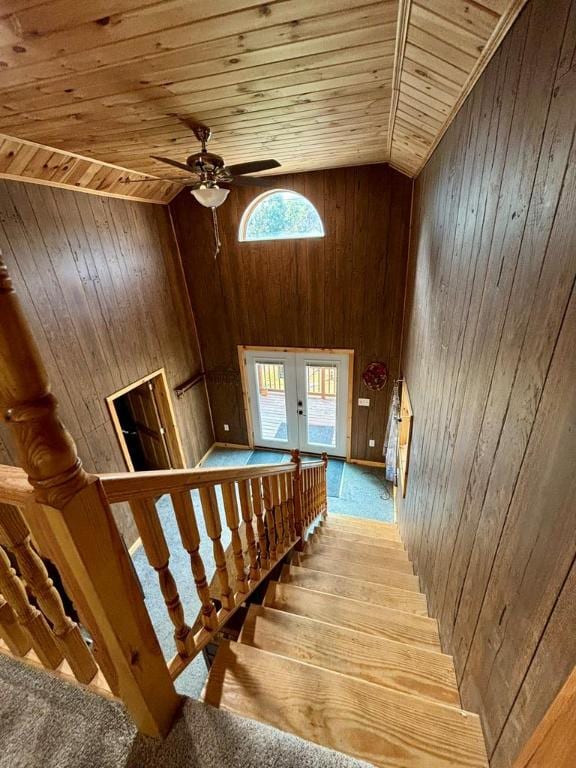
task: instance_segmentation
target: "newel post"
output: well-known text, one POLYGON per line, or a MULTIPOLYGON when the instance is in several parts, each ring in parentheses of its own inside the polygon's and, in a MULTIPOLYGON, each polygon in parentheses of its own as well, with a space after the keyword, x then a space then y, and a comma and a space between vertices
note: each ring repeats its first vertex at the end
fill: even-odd
POLYGON ((296 465, 295 471, 292 475, 294 511, 294 521, 296 536, 298 542, 294 548, 298 551, 303 551, 304 547, 304 534, 303 519, 302 496, 301 458, 299 449, 293 449, 291 452, 291 462, 296 465))
POLYGON ((99 479, 84 470, 72 438, 59 419, 56 398, 51 394, 46 372, 6 267, 0 257, 0 413, 10 428, 22 465, 35 491, 36 503, 26 509, 26 519, 34 535, 50 541, 50 552, 81 617, 95 639, 95 654, 111 688, 124 702, 142 732, 154 736, 166 734, 178 710, 180 698, 176 693, 149 617, 130 561, 99 479))

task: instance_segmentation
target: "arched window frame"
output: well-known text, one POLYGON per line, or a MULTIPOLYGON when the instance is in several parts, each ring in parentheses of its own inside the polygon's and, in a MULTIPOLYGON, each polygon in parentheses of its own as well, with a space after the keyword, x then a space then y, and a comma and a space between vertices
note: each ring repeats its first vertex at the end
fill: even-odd
POLYGON ((282 188, 276 188, 274 189, 269 189, 257 196, 246 208, 241 217, 238 236, 240 242, 251 242, 249 243, 299 239, 319 239, 325 237, 325 230, 323 221, 317 209, 311 201, 304 195, 296 191, 282 188), (285 237, 271 237, 252 239, 246 238, 246 232, 250 218, 258 206, 266 199, 278 193, 287 192, 298 196, 305 200, 308 205, 310 205, 318 217, 322 230, 321 234, 305 234, 293 235, 285 237))

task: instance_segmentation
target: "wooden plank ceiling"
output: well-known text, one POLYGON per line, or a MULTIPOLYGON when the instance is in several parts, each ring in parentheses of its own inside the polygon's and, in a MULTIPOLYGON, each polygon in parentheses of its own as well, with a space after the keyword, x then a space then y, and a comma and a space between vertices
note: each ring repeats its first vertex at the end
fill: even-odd
POLYGON ((152 180, 133 185, 123 184, 126 173, 166 176, 166 168, 149 156, 156 153, 182 160, 198 146, 185 121, 200 121, 213 127, 212 149, 223 155, 228 164, 270 157, 281 161, 283 173, 387 161, 409 175, 416 175, 526 0, 276 0, 266 3, 243 0, 99 0, 79 4, 76 0, 0 0, 0 176, 40 181, 163 202, 169 200, 180 187, 152 180))

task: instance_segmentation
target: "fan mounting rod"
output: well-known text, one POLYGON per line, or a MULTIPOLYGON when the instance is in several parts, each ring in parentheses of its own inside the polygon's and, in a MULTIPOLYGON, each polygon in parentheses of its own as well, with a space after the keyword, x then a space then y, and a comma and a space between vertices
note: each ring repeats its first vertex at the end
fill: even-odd
POLYGON ((197 124, 193 126, 193 132, 196 138, 201 142, 202 146, 202 151, 205 152, 206 150, 206 145, 210 139, 212 134, 211 129, 206 126, 197 124))

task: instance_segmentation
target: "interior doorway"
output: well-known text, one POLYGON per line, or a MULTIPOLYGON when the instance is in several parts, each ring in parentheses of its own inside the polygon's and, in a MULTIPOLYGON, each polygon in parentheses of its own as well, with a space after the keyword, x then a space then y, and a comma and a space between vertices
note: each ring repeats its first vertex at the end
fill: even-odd
POLYGON ((332 456, 347 457, 350 433, 350 400, 349 393, 351 352, 326 350, 260 349, 242 348, 243 368, 245 375, 246 408, 253 446, 282 449, 298 448, 305 453, 320 453, 325 451, 332 456))
POLYGON ((184 468, 186 464, 170 398, 164 369, 160 369, 118 391, 106 398, 116 433, 128 468, 132 471, 139 471, 184 468))

